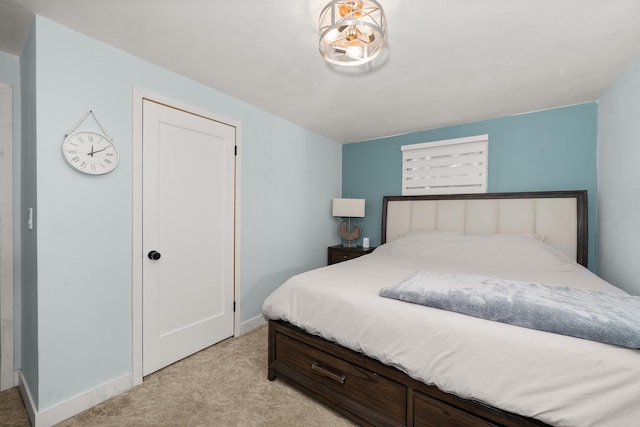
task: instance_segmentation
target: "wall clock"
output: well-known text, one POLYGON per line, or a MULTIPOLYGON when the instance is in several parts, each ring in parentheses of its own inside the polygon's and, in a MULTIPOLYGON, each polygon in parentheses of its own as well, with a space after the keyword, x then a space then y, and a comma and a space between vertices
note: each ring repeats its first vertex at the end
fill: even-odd
POLYGON ((117 149, 114 144, 107 136, 92 132, 76 132, 66 137, 62 147, 64 156, 71 167, 81 172, 92 175, 99 175, 108 173, 115 169, 119 162, 119 157, 117 149))
POLYGON ((92 111, 88 111, 67 135, 66 133, 62 146, 63 156, 69 165, 80 172, 91 175, 100 175, 108 173, 114 170, 117 166, 119 162, 119 156, 118 151, 112 139, 106 133, 96 118, 92 111), (102 133, 88 131, 72 132, 85 120, 90 113, 102 131, 102 133))

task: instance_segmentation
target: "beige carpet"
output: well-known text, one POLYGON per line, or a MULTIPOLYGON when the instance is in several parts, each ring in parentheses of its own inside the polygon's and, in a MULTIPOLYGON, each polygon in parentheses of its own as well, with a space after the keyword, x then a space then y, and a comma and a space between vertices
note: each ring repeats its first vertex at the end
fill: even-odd
MULTIPOLYGON (((351 422, 324 406, 310 399, 278 380, 271 382, 267 380, 266 370, 267 360, 267 329, 265 325, 250 332, 239 338, 232 338, 193 355, 145 378, 144 383, 59 424, 59 426, 289 426, 354 426, 351 422)), ((22 424, 5 424, 4 403, 0 408, 0 425, 29 426, 25 412, 22 424)))
POLYGON ((0 426, 5 427, 28 427, 30 424, 28 416, 22 401, 20 393, 16 387, 0 392, 0 426))

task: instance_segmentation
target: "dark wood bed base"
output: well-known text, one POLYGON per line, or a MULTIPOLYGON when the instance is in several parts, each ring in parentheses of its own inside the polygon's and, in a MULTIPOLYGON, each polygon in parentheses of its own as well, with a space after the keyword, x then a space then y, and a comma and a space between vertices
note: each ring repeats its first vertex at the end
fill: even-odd
MULTIPOLYGON (((285 322, 269 320, 268 379, 273 380, 277 377, 361 425, 372 426, 545 426, 542 422, 503 411, 478 402, 461 398, 415 380, 395 368, 383 364, 366 356, 305 332, 285 322)), ((587 210, 586 191, 555 191, 548 192, 462 194, 464 195, 391 197, 384 197, 382 242, 385 242, 386 220, 386 205, 389 200, 412 200, 498 198, 577 197, 578 235, 578 261, 586 267, 587 253, 587 210)))
POLYGON ((269 320, 269 332, 268 379, 273 380, 277 377, 361 425, 368 426, 430 426, 434 427, 455 426, 546 426, 542 422, 493 408, 478 402, 463 399, 417 381, 400 371, 361 354, 307 333, 285 322, 269 320))

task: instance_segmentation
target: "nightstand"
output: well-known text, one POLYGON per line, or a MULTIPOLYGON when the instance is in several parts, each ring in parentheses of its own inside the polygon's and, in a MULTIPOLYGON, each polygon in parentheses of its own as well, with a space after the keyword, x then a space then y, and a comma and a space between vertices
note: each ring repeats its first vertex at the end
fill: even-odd
POLYGON ((375 248, 375 247, 366 248, 366 249, 361 246, 353 247, 345 247, 341 245, 336 245, 328 247, 328 265, 329 265, 355 258, 371 253, 375 248))

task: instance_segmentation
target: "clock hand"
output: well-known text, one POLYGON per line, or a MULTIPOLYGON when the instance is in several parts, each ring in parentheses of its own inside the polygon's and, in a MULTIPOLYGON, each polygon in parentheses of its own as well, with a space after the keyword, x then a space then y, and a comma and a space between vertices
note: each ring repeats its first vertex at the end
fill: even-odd
POLYGON ((95 151, 92 151, 91 155, 92 153, 92 155, 106 150, 109 147, 105 148, 95 151))
POLYGON ((88 153, 89 156, 93 157, 94 153, 94 147, 92 144, 91 148, 91 152, 88 153))

